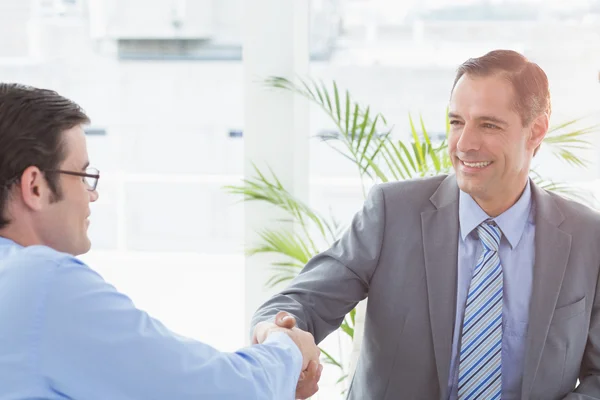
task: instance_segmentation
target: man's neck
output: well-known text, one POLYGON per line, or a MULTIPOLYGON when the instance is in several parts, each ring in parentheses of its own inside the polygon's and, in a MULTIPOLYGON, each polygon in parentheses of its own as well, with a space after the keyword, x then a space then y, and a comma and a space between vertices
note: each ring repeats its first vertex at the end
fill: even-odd
POLYGON ((33 234, 33 232, 11 224, 3 229, 0 229, 0 237, 8 239, 24 247, 43 244, 37 239, 37 235, 33 234))
POLYGON ((503 197, 497 196, 493 196, 489 199, 473 198, 485 213, 490 217, 494 218, 500 215, 512 207, 519 199, 522 195, 529 180, 525 180, 525 182, 521 186, 520 190, 513 193, 506 193, 503 197))

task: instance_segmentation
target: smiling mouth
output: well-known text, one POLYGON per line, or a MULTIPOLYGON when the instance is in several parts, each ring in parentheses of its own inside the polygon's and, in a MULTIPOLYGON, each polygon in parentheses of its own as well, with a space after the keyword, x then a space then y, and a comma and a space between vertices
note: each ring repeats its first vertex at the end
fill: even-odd
POLYGON ((462 164, 468 167, 473 168, 484 168, 488 166, 493 162, 489 161, 471 162, 460 160, 462 164))

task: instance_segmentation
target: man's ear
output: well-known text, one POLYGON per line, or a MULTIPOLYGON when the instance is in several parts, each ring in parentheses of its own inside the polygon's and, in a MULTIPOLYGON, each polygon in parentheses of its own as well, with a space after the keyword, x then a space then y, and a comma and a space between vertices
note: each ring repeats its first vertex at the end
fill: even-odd
POLYGON ((549 117, 547 113, 542 113, 532 121, 530 129, 529 142, 529 148, 533 150, 535 154, 539 148, 543 141, 548 131, 549 127, 549 117))
POLYGON ((19 189, 25 206, 33 210, 38 211, 47 203, 47 200, 50 194, 48 191, 50 190, 43 174, 37 166, 29 166, 23 173, 19 182, 19 189))

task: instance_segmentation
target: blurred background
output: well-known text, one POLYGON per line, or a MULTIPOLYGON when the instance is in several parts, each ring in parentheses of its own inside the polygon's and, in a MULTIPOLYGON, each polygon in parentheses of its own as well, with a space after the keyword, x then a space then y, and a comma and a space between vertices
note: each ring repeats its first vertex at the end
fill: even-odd
MULTIPOLYGON (((243 95, 248 69, 244 62, 244 33, 250 23, 247 8, 262 4, 257 0, 0 0, 0 79, 53 89, 79 103, 93 120, 87 131, 91 164, 101 170, 100 200, 93 206, 90 231, 94 249, 82 258, 141 307, 177 331, 228 352, 247 344, 247 295, 249 276, 244 250, 248 236, 243 203, 223 187, 238 184, 249 175, 244 143, 249 99, 243 95)), ((496 48, 515 49, 537 63, 548 73, 553 101, 553 124, 585 117, 585 127, 600 122, 600 1, 586 0, 497 0, 305 0, 308 11, 308 76, 350 92, 353 99, 384 115, 398 140, 411 139, 409 116, 422 117, 432 141, 445 138, 445 111, 457 65, 496 48)), ((354 165, 317 138, 336 132, 336 125, 319 107, 310 106, 307 122, 307 204, 346 225, 362 204, 364 193, 354 165)), ((544 150, 535 159, 538 172, 551 179, 581 187, 593 196, 598 190, 599 166, 598 135, 589 135, 590 147, 575 153, 589 162, 584 169, 559 160, 544 150)), ((335 366, 327 365, 318 399, 339 399, 346 383, 335 384, 341 374, 335 366)), ((347 362, 348 342, 335 333, 323 344, 336 358, 347 362)), ((276 11, 257 10, 277 19, 276 11)), ((271 41, 263 42, 267 52, 271 41)))

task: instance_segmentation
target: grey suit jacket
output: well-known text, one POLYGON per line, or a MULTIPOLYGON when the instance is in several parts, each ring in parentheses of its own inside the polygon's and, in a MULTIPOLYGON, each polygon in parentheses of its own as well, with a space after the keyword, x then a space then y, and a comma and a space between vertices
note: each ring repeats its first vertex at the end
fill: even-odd
MULTIPOLYGON (((357 213, 344 236, 329 249, 313 258, 290 286, 264 304, 255 315, 253 323, 272 318, 279 309, 296 315, 299 327, 312 333, 318 342, 339 327, 345 315, 362 299, 369 297, 365 321, 364 342, 348 396, 351 400, 420 399, 447 399, 449 373, 455 315, 459 226, 458 209, 459 192, 455 175, 376 185, 371 191, 361 211, 357 213)), ((531 298, 521 399, 600 399, 600 298, 597 294, 600 266, 600 215, 591 209, 531 185, 536 214, 534 279, 531 298), (578 377, 581 383, 575 388, 578 377)))

